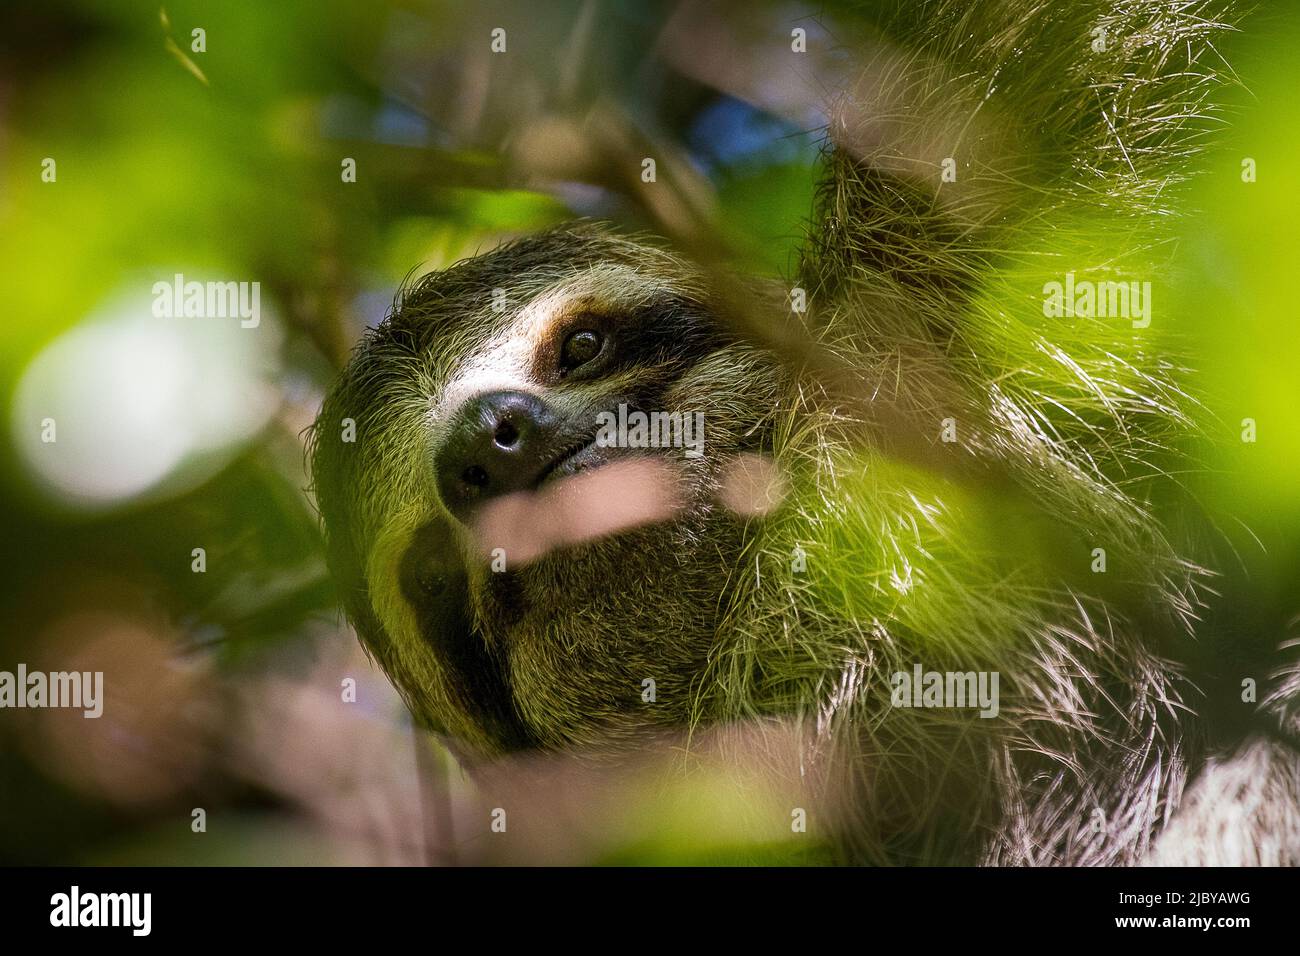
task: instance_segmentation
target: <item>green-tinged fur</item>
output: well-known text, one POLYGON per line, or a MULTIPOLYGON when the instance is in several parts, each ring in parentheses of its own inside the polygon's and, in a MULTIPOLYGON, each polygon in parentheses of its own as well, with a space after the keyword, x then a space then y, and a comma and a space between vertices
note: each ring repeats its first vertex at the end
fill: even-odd
POLYGON ((778 454, 804 481, 792 508, 752 543, 759 572, 730 619, 740 638, 717 656, 702 711, 815 713, 820 733, 863 769, 848 842, 865 859, 924 858, 936 826, 957 831, 943 843, 950 858, 1033 863, 1135 861, 1176 802, 1197 747, 1181 713, 1187 688, 1168 659, 1192 627, 1207 575, 1169 539, 1155 511, 1182 434, 1197 422, 1164 316, 1140 329, 1128 318, 1044 317, 1043 284, 1070 271, 1093 280, 1152 280, 1158 297, 1167 268, 1166 227, 1188 156, 1213 120, 1211 95, 1225 68, 1213 48, 1222 12, 1214 4, 919 4, 884 19, 877 65, 839 107, 814 233, 801 274, 814 304, 810 326, 822 343, 861 370, 873 400, 901 410, 901 421, 936 441, 949 418, 958 476, 939 476, 889 461, 889 430, 875 448, 863 449, 812 381, 804 384, 778 454), (884 678, 918 662, 930 671, 1000 671, 1005 705, 995 720, 891 707, 884 678), (1090 570, 1093 547, 1107 551, 1107 588, 1090 570), (806 552, 807 572, 791 571, 794 545, 806 552), (956 182, 941 182, 942 162, 956 158, 956 182), (1088 47, 1097 26, 1107 33, 1104 53, 1088 47))

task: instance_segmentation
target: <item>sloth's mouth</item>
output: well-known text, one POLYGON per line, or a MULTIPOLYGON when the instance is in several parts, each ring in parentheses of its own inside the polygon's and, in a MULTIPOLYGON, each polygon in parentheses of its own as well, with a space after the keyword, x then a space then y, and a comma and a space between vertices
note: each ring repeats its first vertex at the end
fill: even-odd
POLYGON ((540 488, 546 484, 581 471, 596 467, 605 462, 593 436, 565 448, 540 472, 534 484, 534 489, 540 488))
POLYGON ((482 555, 501 549, 512 556, 512 568, 518 569, 554 551, 599 538, 607 538, 634 527, 661 522, 675 517, 683 506, 678 478, 671 464, 656 456, 609 453, 594 440, 564 448, 552 459, 530 492, 505 495, 484 503, 475 513, 470 530, 482 555))

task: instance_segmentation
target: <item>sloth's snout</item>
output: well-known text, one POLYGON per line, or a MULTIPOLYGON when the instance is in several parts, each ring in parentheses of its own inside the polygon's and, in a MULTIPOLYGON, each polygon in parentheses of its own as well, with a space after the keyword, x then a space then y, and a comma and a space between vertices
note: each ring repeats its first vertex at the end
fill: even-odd
POLYGON ((448 436, 434 455, 439 492, 446 507, 457 519, 463 519, 474 506, 491 498, 532 488, 541 480, 550 465, 556 442, 557 417, 548 404, 536 396, 517 391, 498 391, 479 395, 469 400, 456 412, 448 436))

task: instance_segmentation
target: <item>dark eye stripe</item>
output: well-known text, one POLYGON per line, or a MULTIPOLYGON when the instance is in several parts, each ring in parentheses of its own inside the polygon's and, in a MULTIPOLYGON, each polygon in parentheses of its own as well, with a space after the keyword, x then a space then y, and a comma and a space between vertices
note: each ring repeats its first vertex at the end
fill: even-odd
MULTIPOLYGON (((702 304, 677 298, 665 298, 627 314, 585 317, 574 324, 566 334, 558 356, 548 359, 560 376, 580 380, 652 367, 659 370, 658 376, 679 374, 681 370, 733 341, 734 337, 725 332, 702 304), (583 333, 594 333, 598 347, 596 354, 579 362, 579 356, 564 357, 570 346, 583 333)), ((538 360, 545 363, 547 359, 539 353, 538 360)), ((546 375, 544 366, 538 370, 546 375)))
POLYGON ((692 364, 727 344, 729 339, 718 326, 715 320, 698 306, 669 303, 657 308, 649 309, 632 322, 619 348, 620 356, 625 354, 635 364, 654 365, 692 364))

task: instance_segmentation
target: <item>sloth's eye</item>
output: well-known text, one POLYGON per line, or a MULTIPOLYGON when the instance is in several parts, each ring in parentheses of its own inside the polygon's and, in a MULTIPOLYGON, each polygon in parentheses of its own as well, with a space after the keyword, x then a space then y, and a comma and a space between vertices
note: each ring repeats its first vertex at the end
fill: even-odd
POLYGON ((580 330, 574 332, 567 337, 562 346, 560 356, 560 365, 562 370, 566 372, 571 371, 595 358, 600 353, 602 346, 602 339, 598 332, 590 330, 580 330))

